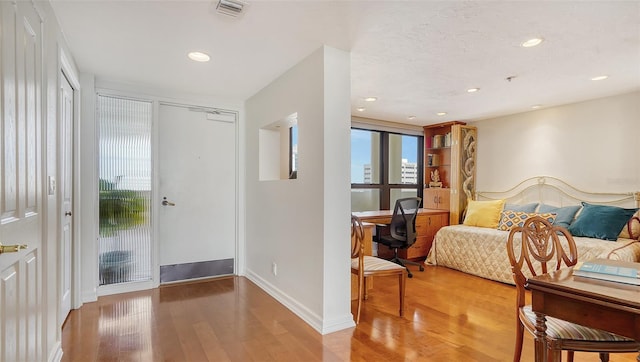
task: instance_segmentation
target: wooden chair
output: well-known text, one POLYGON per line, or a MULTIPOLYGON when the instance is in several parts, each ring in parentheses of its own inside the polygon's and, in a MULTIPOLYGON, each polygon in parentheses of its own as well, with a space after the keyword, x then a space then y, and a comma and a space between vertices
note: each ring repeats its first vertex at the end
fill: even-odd
POLYGON ((358 281, 358 293, 357 312, 355 318, 356 323, 359 323, 362 303, 366 297, 365 293, 366 289, 366 277, 397 275, 399 280, 399 296, 400 306, 399 313, 402 317, 404 313, 404 305, 405 285, 407 277, 407 272, 406 268, 393 262, 371 256, 364 255, 364 246, 363 242, 364 234, 364 229, 361 221, 357 216, 353 215, 351 217, 351 273, 357 275, 358 281))
MULTIPOLYGON (((524 327, 535 337, 536 314, 532 310, 530 305, 525 305, 525 289, 527 281, 526 272, 533 276, 566 267, 574 266, 578 260, 576 245, 572 237, 566 229, 558 226, 554 226, 544 219, 537 216, 526 220, 523 226, 513 228, 508 236, 507 250, 517 291, 517 329, 514 362, 519 362, 521 357, 524 327), (566 250, 561 243, 558 233, 562 234, 567 240, 566 250)), ((547 333, 545 343, 548 349, 549 361, 561 362, 561 350, 567 350, 567 361, 573 361, 574 351, 599 352, 601 361, 605 362, 609 360, 609 352, 635 352, 640 351, 640 343, 627 338, 604 331, 590 328, 551 317, 546 317, 547 333)))

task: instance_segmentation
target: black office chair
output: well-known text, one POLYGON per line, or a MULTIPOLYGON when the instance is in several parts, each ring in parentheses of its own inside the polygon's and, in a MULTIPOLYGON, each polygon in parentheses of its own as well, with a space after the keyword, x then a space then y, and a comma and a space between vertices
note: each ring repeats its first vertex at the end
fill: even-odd
POLYGON ((398 249, 404 249, 408 248, 415 243, 416 239, 416 224, 415 226, 416 216, 421 202, 421 198, 417 197, 398 199, 395 204, 394 211, 389 225, 376 225, 376 237, 375 241, 388 247, 394 250, 394 257, 389 260, 403 266, 407 269, 409 279, 413 276, 406 264, 419 266, 419 271, 424 271, 424 266, 420 263, 398 258, 398 249))

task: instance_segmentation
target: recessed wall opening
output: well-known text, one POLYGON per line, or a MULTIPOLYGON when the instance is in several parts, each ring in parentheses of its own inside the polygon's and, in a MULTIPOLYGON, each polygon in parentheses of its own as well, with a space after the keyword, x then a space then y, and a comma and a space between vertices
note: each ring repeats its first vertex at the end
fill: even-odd
POLYGON ((260 181, 298 179, 298 116, 296 112, 282 119, 262 127, 259 131, 259 177, 260 181))

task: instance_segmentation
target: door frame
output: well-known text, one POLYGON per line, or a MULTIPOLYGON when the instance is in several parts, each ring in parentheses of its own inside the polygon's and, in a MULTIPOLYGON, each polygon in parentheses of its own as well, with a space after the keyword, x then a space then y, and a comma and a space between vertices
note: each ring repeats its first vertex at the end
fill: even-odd
MULTIPOLYGON (((160 179, 158 163, 158 154, 160 126, 159 122, 161 105, 177 107, 189 109, 197 109, 203 111, 211 111, 233 117, 235 145, 234 154, 234 196, 235 208, 234 243, 235 253, 233 261, 233 271, 234 275, 243 275, 244 271, 238 268, 244 268, 244 261, 240 259, 244 257, 244 251, 241 234, 241 227, 242 223, 241 216, 244 208, 240 202, 243 191, 240 175, 240 112, 220 107, 216 107, 192 102, 170 99, 157 98, 154 102, 153 110, 152 147, 151 153, 153 158, 152 164, 153 184, 152 200, 151 204, 153 228, 153 235, 159 235, 158 226, 158 216, 161 208, 160 201, 160 179)), ((154 284, 156 287, 160 285, 160 252, 158 247, 158 243, 154 243, 153 252, 153 263, 154 267, 153 276, 154 284)))
MULTIPOLYGON (((59 59, 59 63, 57 79, 57 91, 61 88, 63 79, 60 78, 64 75, 72 88, 73 92, 73 114, 72 125, 73 129, 72 140, 72 189, 73 201, 72 208, 74 216, 72 223, 71 238, 72 238, 71 269, 71 308, 76 309, 82 307, 80 279, 80 265, 81 245, 77 241, 80 234, 81 226, 80 197, 78 190, 80 190, 80 174, 81 166, 79 161, 80 151, 80 136, 81 92, 80 83, 77 70, 72 64, 69 59, 71 59, 62 47, 58 46, 59 59)), ((62 266, 58 265, 57 292, 57 306, 56 310, 59 314, 62 289, 62 266)), ((61 242, 62 232, 61 226, 62 222, 62 215, 58 215, 57 222, 57 243, 61 242)), ((57 144, 57 154, 59 155, 61 150, 59 128, 59 123, 56 130, 57 144)), ((59 213, 61 209, 61 197, 59 191, 56 198, 57 210, 59 213)), ((59 180, 61 174, 60 163, 58 161, 55 169, 59 180)), ((57 119, 61 120, 61 110, 57 108, 57 119)), ((61 325, 63 321, 58 321, 57 326, 61 325)), ((59 107, 60 98, 58 101, 56 107, 59 107)))
MULTIPOLYGON (((235 201, 236 205, 235 226, 235 242, 234 273, 239 276, 244 275, 244 220, 244 173, 242 160, 245 156, 242 147, 244 138, 241 133, 244 129, 242 119, 243 102, 239 101, 235 102, 227 100, 185 96, 181 94, 175 95, 171 93, 160 95, 150 92, 148 88, 102 80, 97 80, 92 91, 96 98, 100 95, 122 97, 153 102, 151 139, 152 147, 152 196, 151 207, 152 237, 152 281, 145 282, 127 283, 104 286, 98 286, 97 279, 94 288, 95 297, 120 293, 137 291, 159 287, 160 274, 159 251, 156 240, 158 235, 157 218, 160 206, 158 163, 157 153, 159 128, 158 121, 160 104, 210 109, 234 116, 235 132, 235 201), (216 103, 221 105, 217 107, 207 105, 216 103)), ((81 223, 88 227, 92 227, 95 238, 92 242, 97 243, 98 237, 97 232, 98 216, 97 209, 82 212, 84 218, 91 217, 81 223)), ((98 261, 96 252, 94 261, 83 264, 83 274, 91 269, 95 269, 97 274, 98 261)), ((97 165, 98 157, 97 132, 93 150, 93 157, 97 165)), ((93 191, 93 198, 98 199, 98 191, 97 186, 93 191)), ((74 199, 74 205, 78 205, 78 211, 80 200, 75 194, 74 199)), ((78 280, 78 291, 80 294, 80 274, 74 274, 78 280)), ((97 131, 98 120, 96 116, 93 121, 97 131)), ((80 271, 79 260, 74 260, 77 266, 76 270, 80 271)), ((80 223, 76 218, 74 228, 80 223)), ((75 130, 79 136, 79 126, 75 130)), ((97 185, 97 172, 94 181, 97 185)), ((87 165, 87 167, 97 167, 95 165, 87 165)), ((77 248, 79 256, 81 250, 77 248)), ((96 250, 95 246, 91 247, 96 250)))

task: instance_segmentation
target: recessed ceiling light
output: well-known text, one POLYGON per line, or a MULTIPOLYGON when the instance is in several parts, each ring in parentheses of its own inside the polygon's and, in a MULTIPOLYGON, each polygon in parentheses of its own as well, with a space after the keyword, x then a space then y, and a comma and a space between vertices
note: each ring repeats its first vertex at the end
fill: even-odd
POLYGON ((360 112, 364 112, 365 110, 365 108, 363 107, 358 107, 356 110, 360 112))
POLYGON ((368 97, 364 99, 366 102, 372 102, 377 101, 377 97, 368 97))
POLYGON ((466 92, 472 93, 476 92, 480 90, 480 88, 471 88, 466 90, 468 91, 466 92))
POLYGON ((531 106, 532 109, 537 109, 543 106, 539 104, 538 104, 536 105, 531 106))
POLYGON ((416 116, 408 116, 407 118, 410 120, 412 120, 416 119, 416 116))
POLYGON ((188 57, 192 60, 200 62, 206 62, 210 60, 210 56, 208 54, 200 52, 194 51, 195 52, 190 52, 188 53, 188 57))
POLYGON ((439 112, 435 114, 438 116, 443 116, 447 114, 447 112, 439 112))
POLYGON ((597 76, 590 79, 594 81, 604 80, 608 78, 608 76, 606 75, 600 75, 602 76, 597 76))
POLYGON ((533 38, 521 43, 521 46, 526 48, 530 47, 534 47, 542 43, 544 39, 540 38, 533 38))

